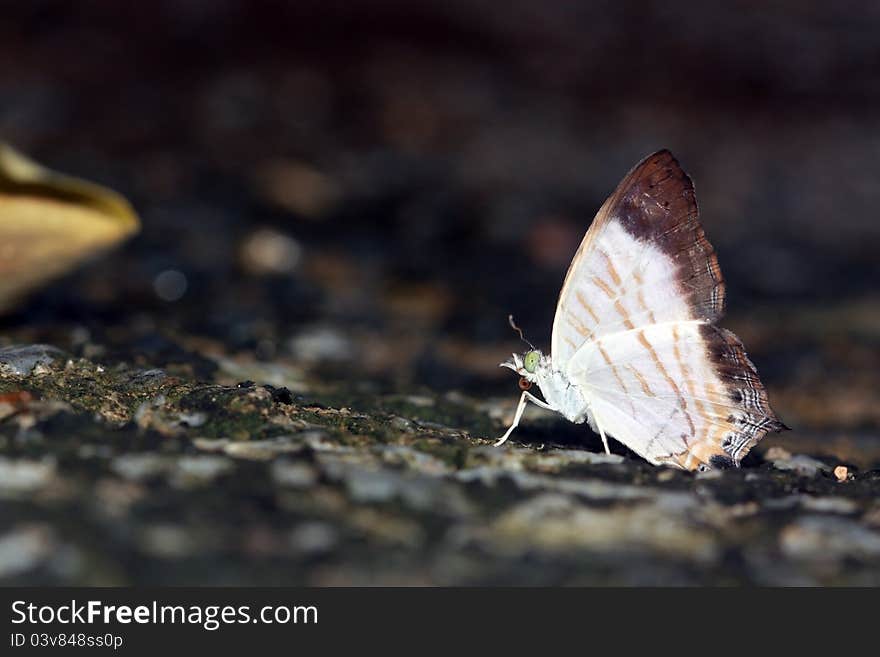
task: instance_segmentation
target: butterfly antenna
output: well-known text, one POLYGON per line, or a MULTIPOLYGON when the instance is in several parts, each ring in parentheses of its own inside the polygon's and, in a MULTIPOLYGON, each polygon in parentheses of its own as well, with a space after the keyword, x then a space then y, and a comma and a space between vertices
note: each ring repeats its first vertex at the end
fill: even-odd
POLYGON ((521 340, 526 343, 534 352, 535 348, 527 339, 524 338, 523 331, 515 324, 514 319, 512 313, 508 318, 511 327, 519 336, 521 340))

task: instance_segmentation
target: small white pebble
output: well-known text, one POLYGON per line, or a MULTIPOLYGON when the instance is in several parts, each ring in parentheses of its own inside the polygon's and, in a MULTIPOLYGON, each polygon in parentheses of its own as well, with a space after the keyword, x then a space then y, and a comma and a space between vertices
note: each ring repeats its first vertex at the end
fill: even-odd
POLYGON ((256 231, 245 240, 242 246, 242 258, 248 271, 258 274, 288 274, 295 270, 301 261, 303 249, 297 241, 291 237, 275 230, 267 228, 263 228, 256 231))

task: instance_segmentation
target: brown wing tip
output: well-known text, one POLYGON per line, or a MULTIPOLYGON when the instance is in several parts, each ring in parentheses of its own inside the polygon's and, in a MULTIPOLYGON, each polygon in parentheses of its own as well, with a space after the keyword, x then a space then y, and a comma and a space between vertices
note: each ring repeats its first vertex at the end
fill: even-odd
POLYGON ((645 176, 660 169, 673 169, 676 173, 680 173, 687 179, 687 175, 674 155, 669 150, 665 148, 654 152, 644 157, 633 166, 624 178, 620 187, 631 185, 645 176))
POLYGON ((661 159, 668 160, 673 162, 678 163, 674 156, 668 148, 663 148, 656 151, 643 158, 640 164, 645 162, 656 158, 661 159))
POLYGON ((624 220, 629 213, 646 214, 642 219, 648 221, 642 229, 650 234, 652 228, 662 231, 665 223, 696 218, 698 212, 692 180, 669 150, 663 149, 644 158, 630 170, 618 186, 611 198, 616 203, 622 204, 621 211, 624 220))
POLYGON ((669 167, 675 169, 687 178, 687 176, 676 157, 672 153, 669 149, 663 148, 646 156, 633 167, 632 171, 636 171, 648 165, 652 165, 655 167, 669 167))

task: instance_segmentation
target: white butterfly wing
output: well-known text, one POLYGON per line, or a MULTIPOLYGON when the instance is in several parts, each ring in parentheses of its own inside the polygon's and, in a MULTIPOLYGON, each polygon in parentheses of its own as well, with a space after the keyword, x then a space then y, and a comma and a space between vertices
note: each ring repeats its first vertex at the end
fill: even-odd
POLYGON ((598 212, 573 259, 559 297, 552 335, 552 354, 555 367, 565 370, 565 365, 582 344, 596 337, 661 322, 701 319, 716 321, 723 311, 724 284, 713 248, 706 238, 698 219, 698 211, 691 181, 668 151, 661 151, 641 161, 624 179, 598 212))
POLYGON ((703 464, 716 466, 736 464, 767 431, 782 428, 772 411, 755 369, 735 335, 704 320, 658 324, 606 336, 584 346, 569 363, 570 376, 585 392, 596 420, 605 431, 654 464, 667 463, 691 469, 703 464))
POLYGON ((723 311, 724 285, 715 255, 700 226, 692 183, 668 151, 662 151, 647 158, 630 172, 597 214, 572 263, 561 292, 554 324, 552 348, 553 364, 584 392, 596 423, 609 434, 655 464, 668 462, 690 470, 702 465, 735 464, 769 430, 782 429, 767 401, 766 393, 738 338, 713 324, 723 311))

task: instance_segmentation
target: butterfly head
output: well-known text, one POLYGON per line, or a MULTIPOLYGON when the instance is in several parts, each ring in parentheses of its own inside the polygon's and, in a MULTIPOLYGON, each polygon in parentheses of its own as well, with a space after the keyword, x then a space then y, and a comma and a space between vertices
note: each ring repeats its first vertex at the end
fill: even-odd
POLYGON ((522 341, 529 345, 530 349, 521 356, 517 354, 512 354, 512 359, 500 364, 501 367, 506 367, 512 370, 521 376, 520 381, 520 388, 526 390, 530 388, 532 383, 538 382, 538 374, 540 369, 549 364, 549 358, 544 356, 540 350, 535 349, 533 345, 524 338, 522 330, 515 323, 511 314, 508 319, 510 325, 519 336, 522 341))
POLYGON ((500 364, 501 367, 505 367, 512 370, 528 381, 533 383, 538 380, 538 370, 545 364, 547 359, 540 350, 533 349, 521 355, 517 354, 512 354, 512 358, 500 364))

